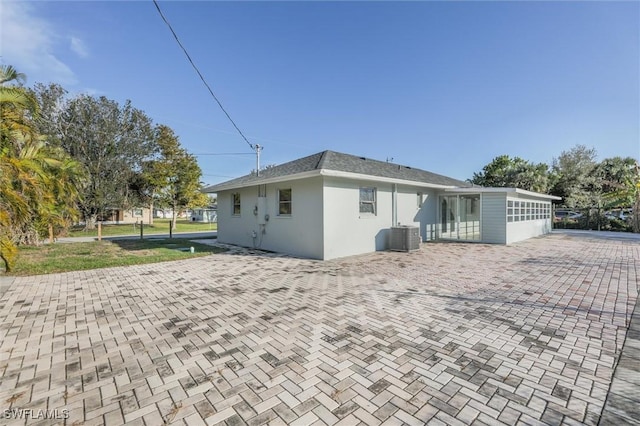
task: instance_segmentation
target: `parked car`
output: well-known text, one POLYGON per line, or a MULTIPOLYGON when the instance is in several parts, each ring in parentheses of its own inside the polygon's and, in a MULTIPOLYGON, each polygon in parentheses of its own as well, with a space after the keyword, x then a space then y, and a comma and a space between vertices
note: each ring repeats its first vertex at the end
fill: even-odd
POLYGON ((570 221, 576 221, 580 218, 584 216, 582 215, 584 214, 573 211, 560 210, 555 212, 555 216, 554 220, 557 221, 567 220, 570 221))
POLYGON ((617 219, 624 221, 632 215, 632 209, 621 209, 619 210, 615 209, 617 210, 612 210, 605 213, 605 217, 610 220, 617 219))

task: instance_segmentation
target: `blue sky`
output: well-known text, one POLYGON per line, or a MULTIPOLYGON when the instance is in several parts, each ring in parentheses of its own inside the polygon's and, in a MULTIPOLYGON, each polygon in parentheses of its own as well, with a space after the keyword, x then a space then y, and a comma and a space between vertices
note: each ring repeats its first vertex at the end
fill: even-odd
MULTIPOLYGON (((329 149, 417 167, 465 180, 498 155, 506 154, 545 163, 579 143, 596 148, 600 159, 617 155, 640 158, 640 2, 166 2, 162 1, 161 8, 220 100, 250 141, 264 146, 262 164, 277 164, 329 149)), ((1 2, 1 62, 14 65, 28 76, 28 86, 36 82, 59 82, 72 93, 87 92, 121 101, 128 99, 157 123, 167 124, 176 131, 183 146, 194 154, 251 152, 199 80, 150 1, 126 2, 1 2)), ((211 184, 248 173, 256 164, 252 155, 198 156, 205 182, 211 184)))

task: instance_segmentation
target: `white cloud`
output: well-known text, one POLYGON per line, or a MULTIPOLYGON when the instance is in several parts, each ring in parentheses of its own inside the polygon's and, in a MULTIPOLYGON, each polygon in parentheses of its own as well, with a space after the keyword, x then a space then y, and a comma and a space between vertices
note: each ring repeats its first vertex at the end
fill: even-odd
POLYGON ((76 37, 71 37, 70 40, 70 46, 71 50, 81 57, 84 58, 89 56, 89 52, 87 47, 85 43, 80 39, 76 37))
POLYGON ((1 28, 0 37, 2 41, 0 48, 0 55, 2 59, 2 63, 12 65, 21 72, 26 74, 30 82, 54 82, 62 84, 77 84, 77 79, 71 68, 60 59, 55 48, 57 43, 61 38, 49 22, 35 15, 31 6, 23 2, 3 1, 0 5, 1 11, 0 18, 1 28))

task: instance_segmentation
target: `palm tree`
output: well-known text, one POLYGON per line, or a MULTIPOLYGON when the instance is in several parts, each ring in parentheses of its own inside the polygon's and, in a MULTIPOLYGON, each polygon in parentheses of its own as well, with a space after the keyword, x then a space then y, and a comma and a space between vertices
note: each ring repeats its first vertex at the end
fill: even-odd
POLYGON ((38 115, 39 107, 34 97, 22 87, 4 85, 9 82, 25 78, 11 66, 0 66, 0 258, 4 263, 5 270, 11 270, 17 255, 17 243, 37 243, 39 238, 49 226, 64 226, 75 215, 76 184, 81 175, 79 165, 73 161, 61 150, 46 146, 35 128, 33 121, 38 115))
POLYGON ((6 82, 10 82, 14 81, 20 84, 24 83, 26 80, 26 75, 17 71, 13 66, 9 65, 0 65, 0 85, 4 85, 6 82))

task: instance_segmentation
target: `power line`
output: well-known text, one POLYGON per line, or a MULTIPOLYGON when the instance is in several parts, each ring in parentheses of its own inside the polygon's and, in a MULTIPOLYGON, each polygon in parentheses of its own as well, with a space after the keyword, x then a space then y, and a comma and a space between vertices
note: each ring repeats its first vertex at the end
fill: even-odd
POLYGON ((256 155, 253 153, 195 153, 191 155, 198 156, 225 156, 244 155, 256 155))
POLYGON ((168 27, 173 35, 176 41, 186 56, 188 60, 208 90, 211 95, 232 124, 240 135, 253 151, 255 149, 254 145, 250 143, 223 106, 219 99, 218 99, 194 62, 173 29, 171 25, 165 17, 160 8, 157 0, 153 0, 155 6, 162 19, 168 27))

